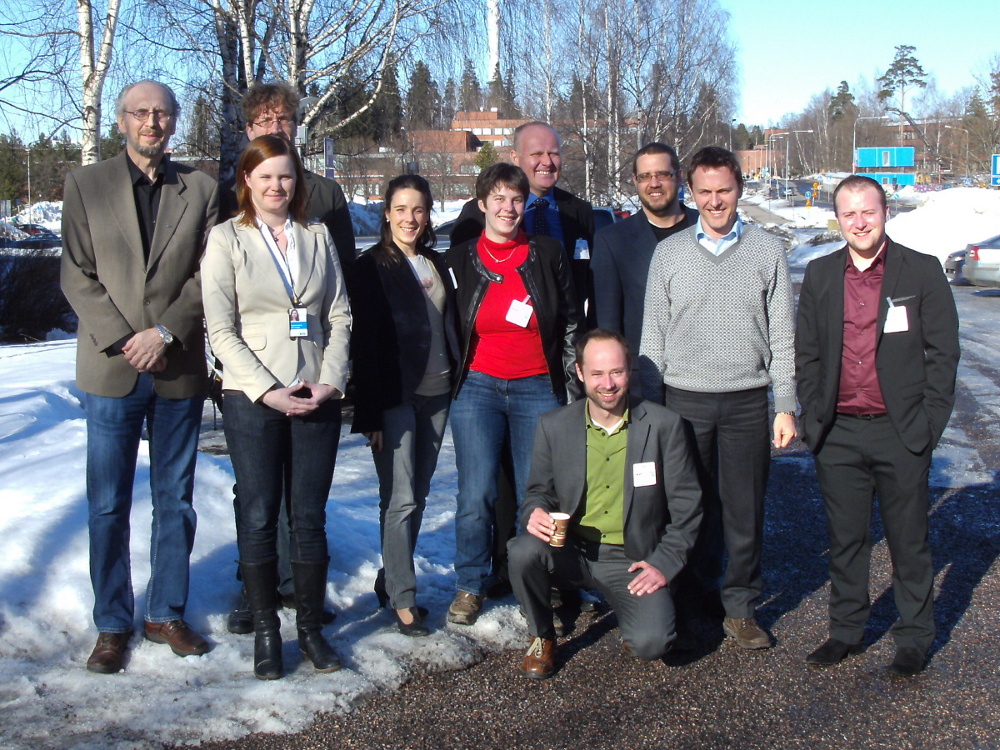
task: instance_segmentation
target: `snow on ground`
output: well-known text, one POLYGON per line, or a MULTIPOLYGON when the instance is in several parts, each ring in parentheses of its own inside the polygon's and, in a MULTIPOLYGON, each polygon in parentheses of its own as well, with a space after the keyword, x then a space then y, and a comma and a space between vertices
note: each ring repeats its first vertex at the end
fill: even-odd
MULTIPOLYGON (((326 631, 347 665, 341 672, 322 676, 300 661, 292 614, 283 612, 286 678, 262 684, 252 676, 252 637, 230 635, 224 623, 239 593, 229 457, 199 453, 195 495, 199 524, 192 560, 188 621, 211 640, 215 648, 206 656, 181 659, 164 647, 133 637, 125 671, 113 676, 93 675, 84 666, 96 636, 92 623, 84 478, 86 436, 82 394, 74 384, 75 340, 55 340, 33 345, 0 347, 0 711, 0 748, 139 748, 242 736, 255 731, 286 732, 301 730, 319 711, 347 711, 368 695, 395 688, 419 671, 459 669, 475 661, 482 649, 521 648, 527 632, 512 597, 491 603, 471 629, 445 625, 445 614, 454 590, 454 519, 457 484, 450 432, 446 437, 417 548, 419 602, 431 610, 432 636, 419 640, 397 634, 387 613, 379 611, 371 586, 380 563, 376 477, 364 438, 344 432, 329 507, 328 535, 332 560, 328 595, 340 614, 326 631)), ((937 194, 922 207, 891 221, 888 232, 897 240, 942 257, 942 233, 953 246, 1000 233, 1000 193, 955 189, 937 194)), ((962 487, 992 481, 977 463, 975 446, 961 430, 950 427, 934 458, 931 482, 937 486, 962 487)), ((139 627, 149 571, 148 550, 151 508, 146 443, 141 444, 132 523, 132 563, 139 627)), ((962 310, 962 326, 970 356, 996 362, 996 307, 977 297, 972 312, 962 310)), ((958 378, 1000 418, 1000 405, 991 383, 964 362, 958 378)), ((803 244, 790 253, 791 264, 799 273, 809 259, 835 250, 838 242, 814 247, 803 244)), ((457 200, 435 219, 454 218, 462 206, 457 200)), ((377 218, 382 208, 375 204, 365 211, 377 218)))
MULTIPOLYGON (((85 424, 81 393, 74 385, 75 340, 0 348, 0 711, 0 748, 129 748, 235 737, 258 731, 287 732, 303 729, 319 711, 345 711, 370 694, 397 687, 417 671, 458 669, 473 663, 482 648, 521 647, 528 635, 512 598, 491 603, 473 628, 447 627, 444 616, 453 593, 455 467, 450 434, 441 456, 417 549, 419 602, 431 610, 432 636, 414 640, 396 633, 389 614, 378 610, 372 586, 379 561, 377 478, 364 438, 344 432, 328 513, 331 566, 328 595, 340 615, 326 631, 347 666, 341 672, 323 676, 302 662, 295 640, 294 615, 282 612, 286 678, 265 684, 252 677, 252 636, 234 636, 225 631, 226 616, 239 595, 234 561, 237 557, 231 490, 234 481, 228 457, 199 454, 195 493, 198 528, 191 564, 191 590, 187 619, 215 645, 209 655, 180 659, 167 648, 133 636, 125 672, 110 676, 90 674, 84 666, 96 636, 91 616, 85 484, 85 424)), ((150 497, 147 444, 141 445, 132 518, 132 561, 139 628, 149 570, 150 497)))

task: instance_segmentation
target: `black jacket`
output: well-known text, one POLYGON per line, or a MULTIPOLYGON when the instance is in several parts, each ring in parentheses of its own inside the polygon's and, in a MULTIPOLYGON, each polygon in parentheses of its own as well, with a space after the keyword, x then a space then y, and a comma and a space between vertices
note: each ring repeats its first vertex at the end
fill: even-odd
MULTIPOLYGON (((594 233, 594 218, 592 204, 558 187, 554 187, 552 193, 562 226, 564 251, 569 262, 578 300, 582 301, 587 296, 587 269, 590 261, 582 260, 574 260, 577 239, 584 239, 593 249, 594 233)), ((479 208, 477 199, 473 198, 465 204, 450 234, 450 241, 453 246, 463 243, 471 239, 478 239, 485 226, 485 216, 479 208)))
MULTIPOLYGON (((956 375, 960 354, 957 313, 954 298, 938 260, 890 241, 885 250, 885 267, 879 299, 876 370, 888 416, 907 449, 915 453, 935 447, 946 426, 954 405, 956 375), (889 298, 907 310, 907 331, 884 333, 889 298)), ((796 338, 796 372, 803 438, 810 449, 818 452, 834 421, 839 391, 843 344, 844 302, 844 274, 848 251, 846 247, 808 263, 799 298, 796 338)))
MULTIPOLYGON (((571 401, 582 393, 575 373, 575 342, 581 332, 582 315, 579 308, 567 259, 558 242, 549 237, 535 236, 529 238, 529 252, 525 261, 517 270, 531 298, 554 392, 559 398, 564 391, 571 401)), ((484 266, 477 252, 478 238, 451 247, 446 254, 448 264, 454 274, 461 339, 461 363, 454 391, 456 397, 470 367, 470 349, 477 315, 490 281, 501 282, 503 278, 492 273, 484 266)))
MULTIPOLYGON (((352 429, 354 433, 370 432, 383 429, 382 411, 399 405, 411 397, 424 377, 430 351, 432 335, 424 294, 406 259, 398 264, 380 264, 370 248, 359 257, 354 266, 355 293, 352 300, 352 345, 355 410, 352 429)), ((455 289, 442 256, 432 251, 423 254, 434 264, 446 291, 444 318, 445 334, 453 380, 457 374, 460 350, 457 323, 455 289)))

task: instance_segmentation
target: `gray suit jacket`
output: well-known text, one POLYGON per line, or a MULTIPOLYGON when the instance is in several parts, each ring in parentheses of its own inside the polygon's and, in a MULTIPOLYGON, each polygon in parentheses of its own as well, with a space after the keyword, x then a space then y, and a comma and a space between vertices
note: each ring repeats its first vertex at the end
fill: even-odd
POLYGON ((66 176, 62 225, 63 243, 61 282, 63 291, 79 318, 77 358, 77 385, 86 392, 108 397, 123 397, 133 389, 139 373, 112 346, 122 338, 161 323, 175 335, 177 341, 167 350, 167 369, 154 375, 156 393, 167 398, 190 398, 204 394, 206 380, 199 266, 209 229, 217 222, 218 190, 215 181, 194 169, 167 160, 155 231, 151 239, 148 263, 145 259, 126 154, 122 154, 109 160, 73 170, 66 176))
MULTIPOLYGON (((670 581, 680 572, 694 543, 702 516, 701 491, 682 421, 676 413, 654 403, 632 398, 630 405, 631 422, 628 427, 624 484, 624 544, 626 555, 633 561, 644 560, 655 567, 670 581), (655 483, 649 486, 634 487, 633 466, 652 461, 656 470, 655 483)), ((521 513, 523 527, 535 508, 575 514, 585 500, 587 464, 585 414, 587 399, 581 399, 565 407, 548 412, 540 418, 534 441, 532 463, 526 497, 521 513)))

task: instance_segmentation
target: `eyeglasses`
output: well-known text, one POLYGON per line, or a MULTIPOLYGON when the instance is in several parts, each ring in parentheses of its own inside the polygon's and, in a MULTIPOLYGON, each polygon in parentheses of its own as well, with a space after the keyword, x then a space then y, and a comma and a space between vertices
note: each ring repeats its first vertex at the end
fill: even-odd
POLYGON ((261 128, 268 128, 277 123, 281 127, 287 124, 294 122, 294 117, 282 115, 277 117, 269 116, 257 120, 252 124, 261 128))
POLYGON ((141 123, 146 122, 151 114, 157 123, 161 123, 173 118, 174 113, 159 109, 139 109, 134 111, 125 110, 124 112, 132 116, 137 121, 141 123))
POLYGON ((662 181, 666 181, 676 178, 678 173, 675 169, 671 171, 665 171, 645 172, 637 174, 635 178, 638 182, 643 183, 649 182, 654 177, 655 177, 662 181))

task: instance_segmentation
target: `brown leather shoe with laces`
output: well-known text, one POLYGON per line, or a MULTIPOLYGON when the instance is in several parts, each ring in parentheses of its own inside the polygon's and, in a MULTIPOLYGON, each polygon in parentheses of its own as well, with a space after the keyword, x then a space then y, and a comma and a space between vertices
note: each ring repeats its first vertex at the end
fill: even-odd
POLYGON ((753 616, 746 618, 734 618, 726 617, 723 621, 723 628, 726 635, 735 639, 740 648, 751 650, 771 648, 771 639, 767 632, 758 626, 753 616))
POLYGON ((169 645, 172 651, 179 656, 203 655, 209 651, 210 647, 203 637, 193 630, 181 619, 160 623, 146 622, 144 635, 147 640, 158 643, 169 645))
POLYGON ((132 632, 121 633, 100 632, 96 644, 87 662, 87 669, 92 672, 104 674, 112 674, 121 670, 125 651, 132 632))
POLYGON ((552 639, 546 639, 536 636, 532 641, 523 659, 520 670, 525 676, 535 679, 545 679, 553 675, 555 664, 556 641, 552 639))

